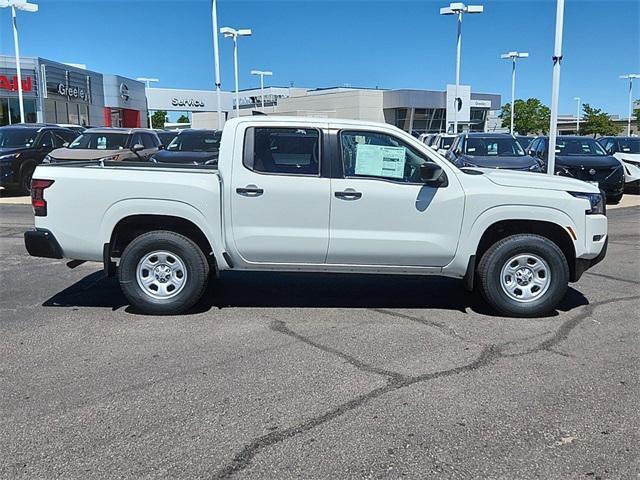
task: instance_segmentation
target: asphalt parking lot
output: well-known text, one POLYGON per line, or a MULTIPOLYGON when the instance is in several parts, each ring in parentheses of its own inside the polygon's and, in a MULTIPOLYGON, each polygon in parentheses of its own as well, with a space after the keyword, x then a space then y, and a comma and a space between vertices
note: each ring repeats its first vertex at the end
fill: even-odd
POLYGON ((314 275, 228 274, 212 287, 193 313, 178 317, 140 316, 128 306, 115 281, 104 278, 99 265, 86 263, 71 271, 63 261, 29 258, 23 248, 21 233, 33 223, 29 205, 0 205, 0 478, 318 478, 637 478, 640 473, 640 206, 610 210, 610 247, 607 258, 572 287, 556 315, 528 321, 494 316, 476 295, 465 293, 458 281, 438 278, 314 275))

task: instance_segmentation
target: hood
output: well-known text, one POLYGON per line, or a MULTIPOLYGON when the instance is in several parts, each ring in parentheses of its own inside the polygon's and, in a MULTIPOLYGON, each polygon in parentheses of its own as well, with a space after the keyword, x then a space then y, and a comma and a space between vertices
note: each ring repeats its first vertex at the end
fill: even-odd
POLYGON ((581 155, 556 155, 556 166, 573 167, 583 167, 587 168, 596 167, 613 167, 619 165, 619 161, 611 156, 581 155))
POLYGON ((509 170, 494 170, 482 169, 484 176, 497 185, 509 187, 528 188, 534 188, 540 190, 547 190, 568 191, 590 193, 598 193, 599 189, 593 185, 583 181, 567 177, 554 175, 554 177, 545 173, 521 172, 509 170))
POLYGON ((640 154, 639 154, 619 152, 615 154, 614 153, 614 157, 622 161, 629 161, 637 163, 640 163, 640 154))
POLYGON ((128 154, 133 153, 128 150, 124 149, 113 150, 79 149, 60 148, 52 151, 49 155, 57 160, 94 160, 119 154, 128 154))
POLYGON ((209 160, 218 158, 218 151, 208 152, 169 151, 162 150, 153 155, 154 160, 160 163, 177 163, 198 164, 202 164, 209 160))
POLYGON ((527 170, 532 166, 540 164, 532 157, 527 155, 523 156, 505 157, 507 156, 474 156, 465 154, 460 157, 460 160, 483 168, 509 169, 520 170, 527 170))
POLYGON ((21 147, 17 148, 0 148, 0 156, 17 153, 20 153, 26 151, 30 149, 30 147, 21 147))

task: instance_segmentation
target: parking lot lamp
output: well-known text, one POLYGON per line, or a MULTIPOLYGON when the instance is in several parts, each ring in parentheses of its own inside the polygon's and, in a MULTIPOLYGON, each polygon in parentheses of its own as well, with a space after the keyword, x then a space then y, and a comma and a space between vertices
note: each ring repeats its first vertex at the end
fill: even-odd
POLYGON ((479 5, 468 5, 468 6, 461 2, 455 2, 446 7, 440 8, 440 15, 457 15, 458 19, 457 24, 457 36, 456 59, 456 78, 455 89, 454 112, 454 134, 458 134, 458 128, 457 113, 460 100, 458 96, 460 72, 461 40, 462 17, 464 13, 474 14, 483 12, 483 6, 479 5))
POLYGON ((516 67, 516 59, 521 58, 528 58, 529 54, 525 52, 519 52, 513 51, 501 55, 501 59, 510 59, 512 62, 512 74, 511 97, 511 110, 510 127, 510 131, 511 135, 514 135, 514 118, 515 104, 514 106, 515 98, 515 89, 516 67))
POLYGON ((270 71, 252 70, 251 73, 253 75, 259 75, 260 77, 261 89, 261 106, 264 114, 264 76, 271 76, 274 74, 270 71))
POLYGON ((631 118, 633 111, 633 103, 632 94, 633 84, 633 80, 640 78, 640 74, 627 74, 619 76, 622 79, 629 79, 629 107, 627 136, 631 136, 631 118))
POLYGON ((151 110, 149 107, 148 91, 150 87, 150 83, 153 82, 159 82, 159 79, 155 78, 139 77, 135 79, 141 82, 145 82, 146 88, 146 92, 148 115, 149 128, 153 128, 152 123, 152 119, 151 110))
POLYGON ((215 81, 217 105, 218 125, 218 129, 222 129, 224 121, 223 116, 221 102, 221 86, 220 75, 219 54, 218 33, 217 6, 217 0, 212 0, 212 15, 214 55, 215 77, 215 81))
POLYGON ((549 136, 549 146, 547 168, 547 174, 551 175, 555 175, 555 156, 557 129, 558 106, 561 64, 562 56, 562 40, 563 28, 564 6, 564 0, 557 0, 554 53, 552 58, 553 62, 552 91, 549 136))
POLYGON ((577 103, 576 114, 576 135, 579 135, 579 127, 581 103, 581 98, 579 97, 574 97, 574 99, 577 103))
POLYGON ((17 78, 17 84, 19 102, 20 118, 20 122, 25 123, 22 82, 19 49, 17 25, 16 10, 19 10, 27 12, 38 12, 38 5, 36 4, 29 3, 25 0, 0 0, 0 7, 4 8, 11 7, 12 13, 13 34, 16 66, 17 78))
POLYGON ((235 82, 236 115, 239 117, 240 116, 239 107, 239 78, 238 69, 237 38, 241 36, 251 36, 252 32, 251 29, 234 29, 230 27, 222 27, 220 31, 224 36, 226 38, 232 38, 234 45, 234 60, 235 82))

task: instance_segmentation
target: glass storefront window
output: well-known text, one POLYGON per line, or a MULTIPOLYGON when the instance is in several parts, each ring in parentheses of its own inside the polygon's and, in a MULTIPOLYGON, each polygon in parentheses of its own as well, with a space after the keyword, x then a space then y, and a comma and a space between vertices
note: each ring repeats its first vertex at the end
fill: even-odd
MULTIPOLYGON (((20 111, 18 98, 0 98, 0 125, 4 125, 20 123, 20 111)), ((23 100, 25 120, 26 123, 33 123, 37 122, 36 99, 25 98, 23 100)))

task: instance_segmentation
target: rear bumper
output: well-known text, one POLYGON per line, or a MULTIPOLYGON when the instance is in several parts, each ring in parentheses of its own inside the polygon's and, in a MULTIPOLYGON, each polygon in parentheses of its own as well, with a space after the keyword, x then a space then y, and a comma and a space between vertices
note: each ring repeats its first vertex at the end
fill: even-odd
POLYGON ((38 257, 53 258, 59 259, 63 258, 62 249, 52 233, 45 229, 36 229, 34 230, 30 230, 24 233, 25 247, 30 256, 38 257))

